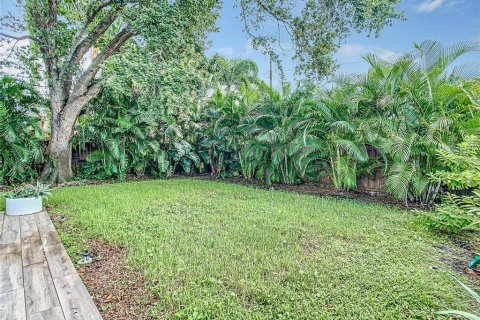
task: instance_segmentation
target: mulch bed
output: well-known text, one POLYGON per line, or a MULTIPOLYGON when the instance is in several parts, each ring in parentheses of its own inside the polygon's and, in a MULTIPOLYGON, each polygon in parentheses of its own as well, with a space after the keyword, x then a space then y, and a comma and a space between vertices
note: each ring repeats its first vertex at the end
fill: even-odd
POLYGON ((403 202, 399 201, 384 193, 376 192, 369 193, 355 190, 347 191, 340 191, 333 188, 326 187, 322 183, 314 182, 306 182, 297 185, 277 184, 267 185, 263 182, 258 180, 246 180, 242 177, 230 178, 214 178, 209 175, 196 175, 192 176, 182 175, 177 175, 173 178, 182 178, 204 180, 215 181, 229 183, 234 183, 267 190, 276 190, 301 194, 320 196, 327 196, 342 199, 352 199, 359 200, 366 203, 373 203, 396 207, 409 210, 412 209, 426 208, 427 207, 414 203, 409 203, 407 207, 403 202))
POLYGON ((101 241, 97 241, 90 244, 94 261, 87 265, 80 265, 78 272, 91 294, 96 305, 102 316, 106 320, 147 319, 151 319, 149 311, 155 300, 153 295, 147 288, 143 275, 139 272, 129 267, 125 262, 127 253, 127 249, 123 247, 117 247, 101 241))

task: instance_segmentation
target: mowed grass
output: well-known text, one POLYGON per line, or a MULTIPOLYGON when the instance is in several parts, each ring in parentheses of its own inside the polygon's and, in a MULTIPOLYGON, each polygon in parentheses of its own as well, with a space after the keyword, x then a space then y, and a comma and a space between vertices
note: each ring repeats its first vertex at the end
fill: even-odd
POLYGON ((69 218, 59 229, 63 241, 73 255, 87 246, 89 241, 100 239, 129 248, 127 265, 143 272, 157 301, 151 312, 154 317, 188 319, 428 319, 435 317, 434 311, 454 308, 475 311, 468 297, 455 281, 454 276, 467 281, 452 271, 451 267, 442 262, 446 253, 435 245, 449 241, 431 233, 410 213, 378 205, 255 189, 238 185, 204 181, 180 179, 72 187, 55 190, 48 202, 52 215, 63 215, 69 218))

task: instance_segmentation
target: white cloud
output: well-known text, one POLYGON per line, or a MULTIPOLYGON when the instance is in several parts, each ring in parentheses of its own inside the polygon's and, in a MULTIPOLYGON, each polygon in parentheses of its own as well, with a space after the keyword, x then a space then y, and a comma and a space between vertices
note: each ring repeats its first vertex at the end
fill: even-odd
POLYGON ((359 44, 345 44, 340 47, 338 53, 342 56, 351 59, 358 59, 362 56, 370 53, 374 54, 383 59, 387 59, 395 56, 395 52, 381 47, 374 46, 370 46, 359 44))
POLYGON ((234 49, 230 47, 225 47, 221 48, 218 48, 214 51, 222 55, 227 56, 232 56, 234 52, 234 49))
POLYGON ((457 11, 461 8, 465 6, 465 0, 423 0, 417 5, 413 6, 413 8, 416 12, 423 13, 431 13, 436 11, 447 12, 457 11))
POLYGON ((430 13, 437 10, 438 9, 444 4, 444 0, 424 0, 424 1, 419 4, 420 5, 415 6, 416 11, 422 13, 430 13))

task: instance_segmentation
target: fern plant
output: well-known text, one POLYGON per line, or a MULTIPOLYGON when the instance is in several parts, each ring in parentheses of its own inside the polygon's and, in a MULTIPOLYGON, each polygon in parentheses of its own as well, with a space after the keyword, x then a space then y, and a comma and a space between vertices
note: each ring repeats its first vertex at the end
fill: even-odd
MULTIPOLYGON (((431 175, 432 180, 443 185, 452 190, 476 188, 480 187, 480 139, 475 136, 467 136, 465 140, 458 145, 457 149, 453 151, 439 150, 438 155, 439 161, 443 164, 444 168, 431 175)), ((480 225, 480 189, 472 190, 472 195, 457 195, 449 193, 443 196, 441 205, 437 207, 435 211, 422 213, 429 225, 434 228, 450 232, 457 232, 466 229, 479 229, 480 225)))

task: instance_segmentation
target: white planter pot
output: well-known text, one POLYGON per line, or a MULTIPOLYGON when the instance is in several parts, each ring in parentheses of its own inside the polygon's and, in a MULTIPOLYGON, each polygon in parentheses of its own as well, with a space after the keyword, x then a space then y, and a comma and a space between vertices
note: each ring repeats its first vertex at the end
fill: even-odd
POLYGON ((31 198, 26 198, 12 199, 6 198, 6 209, 5 213, 8 215, 17 216, 31 214, 39 212, 43 210, 42 203, 42 197, 29 197, 31 198))

